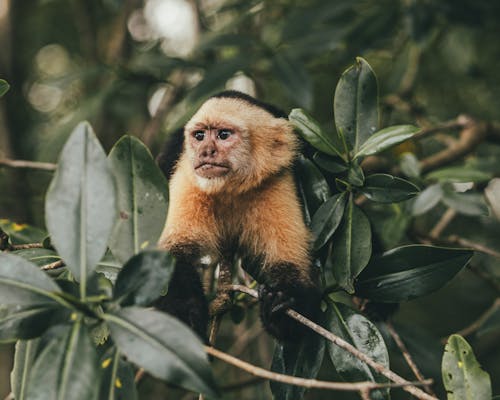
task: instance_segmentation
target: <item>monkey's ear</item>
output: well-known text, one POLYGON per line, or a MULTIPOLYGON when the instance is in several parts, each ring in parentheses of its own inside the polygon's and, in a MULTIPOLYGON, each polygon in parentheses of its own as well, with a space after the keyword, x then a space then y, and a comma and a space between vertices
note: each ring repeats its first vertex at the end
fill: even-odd
POLYGON ((184 137, 184 128, 180 128, 170 134, 163 148, 156 158, 157 163, 167 179, 169 179, 175 170, 175 166, 181 154, 183 149, 184 137))

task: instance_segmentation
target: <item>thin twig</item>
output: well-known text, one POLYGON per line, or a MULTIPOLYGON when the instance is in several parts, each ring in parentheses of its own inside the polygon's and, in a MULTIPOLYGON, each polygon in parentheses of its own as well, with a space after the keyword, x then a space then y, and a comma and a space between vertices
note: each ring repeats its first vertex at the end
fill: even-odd
POLYGON ((259 377, 255 377, 240 382, 232 383, 220 387, 221 391, 225 393, 226 392, 238 390, 246 387, 256 385, 261 383, 265 381, 263 378, 259 377))
POLYGON ((479 243, 474 242, 456 235, 450 235, 446 240, 453 244, 457 244, 463 247, 471 248, 472 249, 492 256, 500 259, 500 252, 494 250, 490 248, 479 243))
POLYGON ((185 75, 182 71, 174 71, 169 81, 172 83, 172 86, 166 89, 160 101, 160 103, 155 113, 144 129, 141 139, 146 145, 150 147, 156 134, 157 134, 160 129, 162 123, 171 106, 175 100, 180 89, 184 83, 185 75))
POLYGON ((44 248, 43 244, 41 243, 26 243, 28 244, 23 244, 11 245, 10 248, 11 251, 18 250, 32 249, 39 248, 44 248))
POLYGON ((478 319, 468 326, 456 333, 462 336, 469 336, 480 328, 484 322, 500 308, 500 298, 496 298, 496 299, 493 303, 478 319))
POLYGON ((449 224, 455 217, 457 213, 456 212, 456 211, 450 208, 448 208, 446 212, 442 215, 440 219, 436 224, 431 231, 429 235, 433 239, 439 238, 439 237, 449 224))
POLYGON ((29 169, 49 171, 53 171, 57 169, 57 164, 44 162, 38 162, 23 160, 0 159, 0 166, 12 168, 18 168, 29 169))
MULTIPOLYGON (((325 389, 345 391, 368 391, 385 388, 400 387, 404 388, 409 385, 422 385, 422 382, 386 383, 376 383, 368 381, 347 383, 343 382, 322 381, 313 379, 308 379, 272 372, 249 363, 209 346, 204 346, 205 351, 210 355, 237 367, 251 374, 262 378, 289 384, 309 388, 325 389)), ((423 382, 429 384, 431 380, 423 382)))
POLYGON ((455 144, 424 159, 420 163, 420 168, 422 172, 427 172, 448 164, 459 159, 473 151, 485 138, 487 134, 488 128, 487 124, 482 122, 478 122, 468 117, 462 116, 464 127, 460 133, 459 139, 455 144))
POLYGON ((41 270, 47 271, 48 270, 53 270, 61 268, 66 266, 63 260, 59 260, 52 263, 48 264, 47 264, 41 267, 41 270))
MULTIPOLYGON (((414 374, 417 379, 421 382, 425 381, 424 377, 421 373, 418 367, 413 360, 406 346, 397 332, 389 321, 386 325, 391 336, 400 350, 408 365, 414 374)), ((430 385, 423 386, 427 392, 431 395, 436 396, 432 389, 430 385)))
MULTIPOLYGON (((404 390, 419 398, 427 400, 436 400, 436 398, 419 389, 409 382, 384 366, 376 362, 353 346, 339 337, 311 321, 295 311, 291 309, 287 309, 286 314, 314 331, 333 343, 347 351, 357 358, 362 361, 381 374, 388 378, 395 383, 403 387, 404 390)), ((240 291, 248 294, 254 297, 258 296, 257 291, 253 290, 241 285, 232 285, 231 290, 240 291)))

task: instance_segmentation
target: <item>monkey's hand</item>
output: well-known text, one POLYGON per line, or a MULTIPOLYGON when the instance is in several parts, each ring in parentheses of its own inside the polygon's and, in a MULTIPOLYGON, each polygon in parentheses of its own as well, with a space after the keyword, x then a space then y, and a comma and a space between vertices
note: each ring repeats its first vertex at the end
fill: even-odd
POLYGON ((314 321, 319 313, 321 297, 319 291, 315 286, 307 285, 302 285, 295 281, 293 285, 276 284, 274 285, 262 284, 259 289, 260 309, 260 314, 263 325, 269 333, 281 341, 290 341, 297 340, 308 333, 309 329, 287 315, 286 310, 291 308, 310 319, 314 321))

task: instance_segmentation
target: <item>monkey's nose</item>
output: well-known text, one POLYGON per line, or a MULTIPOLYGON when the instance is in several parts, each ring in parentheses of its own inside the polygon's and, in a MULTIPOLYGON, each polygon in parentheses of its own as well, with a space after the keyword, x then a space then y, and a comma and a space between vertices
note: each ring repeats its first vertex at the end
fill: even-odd
POLYGON ((216 148, 210 147, 212 148, 206 148, 202 149, 200 156, 203 158, 212 158, 216 156, 217 152, 216 148))

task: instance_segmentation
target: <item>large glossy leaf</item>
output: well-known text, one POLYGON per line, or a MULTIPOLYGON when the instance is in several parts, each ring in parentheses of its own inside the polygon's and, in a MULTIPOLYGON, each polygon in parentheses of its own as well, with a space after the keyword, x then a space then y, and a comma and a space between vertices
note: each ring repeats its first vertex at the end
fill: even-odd
POLYGON ((314 250, 318 250, 326 244, 338 227, 342 219, 344 212, 347 196, 346 192, 345 193, 337 194, 328 199, 316 212, 313 217, 311 224, 311 230, 315 237, 314 246, 314 250))
POLYGON ((302 201, 306 223, 310 224, 312 217, 318 208, 327 200, 330 195, 330 189, 326 180, 322 174, 312 162, 304 157, 300 157, 297 161, 295 168, 297 174, 296 179, 297 187, 302 201))
POLYGON ((412 214, 416 216, 423 214, 431 209, 439 203, 443 197, 444 193, 443 189, 441 184, 435 184, 430 186, 429 186, 420 193, 413 204, 412 214))
POLYGON ((185 325, 170 315, 157 311, 136 307, 128 307, 111 314, 104 314, 103 317, 109 325, 112 338, 119 350, 123 354, 132 362, 142 367, 154 376, 188 389, 206 394, 213 397, 217 397, 217 393, 206 354, 198 337, 185 325))
POLYGON ((381 302, 398 302, 408 300, 426 295, 440 288, 455 276, 469 261, 473 254, 471 250, 456 249, 419 245, 410 245, 396 248, 388 251, 380 256, 373 258, 360 276, 356 284, 356 295, 381 302))
POLYGON ((442 199, 443 203, 452 209, 462 214, 472 216, 487 216, 489 213, 488 208, 486 204, 482 195, 478 193, 457 193, 452 190, 445 190, 444 195, 442 199))
POLYGON ((282 83, 283 87, 294 101, 302 107, 309 109, 311 108, 313 100, 312 91, 313 87, 311 78, 301 62, 297 60, 290 54, 282 52, 274 54, 273 62, 276 78, 282 83))
POLYGON ((407 200, 415 196, 419 193, 419 188, 412 183, 406 180, 386 174, 374 174, 365 178, 364 186, 358 189, 369 199, 376 202, 385 203, 392 203, 407 200))
POLYGON ((352 195, 350 195, 340 226, 335 233, 333 239, 332 267, 333 275, 340 286, 350 293, 354 292, 353 281, 365 267, 367 265, 371 255, 371 230, 369 221, 362 211, 354 203, 352 195))
POLYGON ((360 146, 359 151, 355 154, 354 158, 362 157, 379 153, 394 145, 398 144, 410 138, 419 131, 419 128, 411 125, 399 125, 385 128, 375 133, 364 142, 362 146, 360 146))
POLYGON ((341 153, 336 146, 334 140, 329 135, 322 131, 317 121, 316 121, 302 109, 293 109, 289 115, 289 120, 297 129, 302 137, 316 149, 329 155, 342 157, 341 153))
POLYGON ((27 400, 27 388, 30 374, 34 364, 40 340, 37 339, 27 341, 21 340, 16 343, 14 357, 14 365, 10 377, 12 394, 13 393, 16 400, 27 400))
POLYGON ((104 356, 101 361, 100 365, 104 372, 99 396, 99 400, 138 400, 138 395, 134 380, 134 371, 131 364, 130 364, 123 359, 116 347, 112 347, 104 356))
POLYGON ((0 80, 0 97, 2 97, 8 91, 10 87, 8 83, 5 80, 1 79, 0 80))
MULTIPOLYGON (((352 345, 375 361, 389 368, 389 355, 384 341, 381 335, 375 326, 366 318, 345 305, 340 303, 328 302, 325 326, 326 328, 352 345)), ((331 342, 327 342, 327 348, 332 362, 336 370, 343 379, 348 382, 363 381, 369 381, 381 383, 385 383, 389 380, 383 376, 372 371, 370 367, 352 355, 331 342)), ((371 399, 389 399, 389 389, 371 391, 371 399)))
POLYGON ((0 304, 13 305, 32 306, 36 307, 43 306, 57 306, 58 297, 53 294, 61 291, 55 282, 43 272, 34 265, 19 256, 6 253, 0 253, 0 304))
POLYGON ((378 127, 378 90, 376 77, 373 71, 367 62, 363 59, 358 57, 355 64, 348 68, 342 75, 336 87, 334 99, 334 108, 335 122, 339 135, 343 136, 349 149, 354 151, 356 155, 361 147, 373 133, 377 131, 378 127))
POLYGON ((0 310, 0 342, 14 342, 19 339, 30 339, 38 337, 51 326, 59 321, 63 318, 68 316, 69 310, 60 307, 47 305, 43 305, 28 308, 19 306, 11 307, 3 314, 0 310))
POLYGON ((109 241, 110 248, 114 256, 123 263, 135 254, 143 250, 155 247, 164 226, 167 209, 167 200, 168 196, 167 183, 162 173, 159 169, 149 151, 139 139, 131 136, 124 136, 115 145, 108 156, 116 180, 117 190, 118 221, 115 226, 109 241))
POLYGON ((443 356, 442 365, 442 376, 447 395, 447 400, 491 400, 492 394, 490 376, 481 367, 475 357, 472 349, 465 339, 458 335, 452 335, 448 339, 443 356))
POLYGON ((105 154, 89 124, 84 122, 77 126, 66 143, 60 156, 58 168, 47 193, 45 206, 46 222, 53 244, 75 277, 81 284, 81 298, 86 296, 86 281, 105 252, 108 239, 115 220, 115 193, 114 180, 105 154))
POLYGON ((66 328, 66 333, 62 340, 52 339, 37 358, 29 377, 28 388, 28 399, 39 400, 46 399, 63 400, 67 399, 84 400, 97 399, 101 371, 98 365, 98 359, 96 350, 86 328, 80 320, 66 328))
MULTIPOLYGON (((295 342, 276 343, 271 369, 273 372, 310 379, 315 379, 319 371, 324 357, 325 343, 324 339, 320 335, 310 334, 295 342)), ((304 395, 306 388, 300 386, 290 385, 279 382, 271 381, 270 386, 274 400, 300 400, 304 395)))
POLYGON ((173 272, 175 264, 175 258, 165 251, 149 251, 138 254, 129 260, 118 275, 114 289, 114 298, 118 300, 123 305, 140 305, 145 306, 149 305, 160 296, 162 291, 167 285, 173 272))

